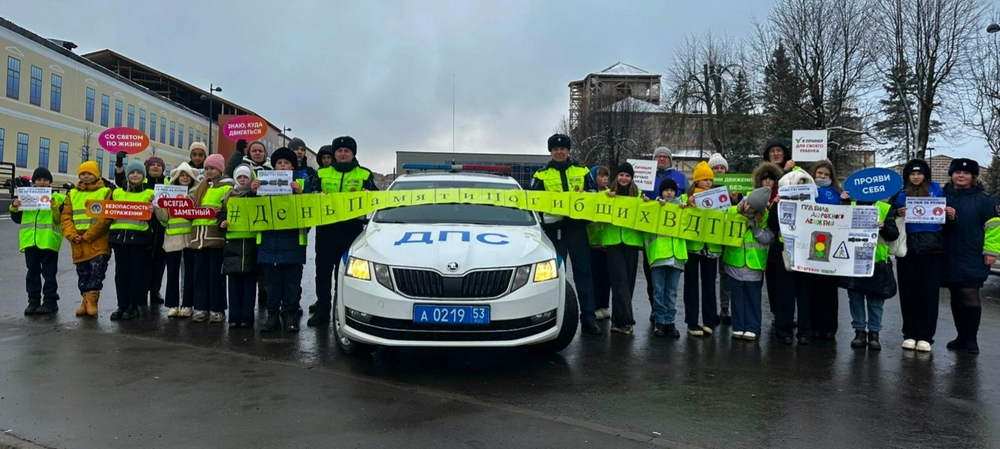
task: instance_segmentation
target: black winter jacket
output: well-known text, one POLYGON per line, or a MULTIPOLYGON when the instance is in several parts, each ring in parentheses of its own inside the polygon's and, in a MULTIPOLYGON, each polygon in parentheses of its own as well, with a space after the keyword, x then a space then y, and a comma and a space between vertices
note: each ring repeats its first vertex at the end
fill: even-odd
POLYGON ((944 272, 941 284, 946 287, 971 288, 981 288, 989 274, 989 268, 983 260, 984 225, 988 220, 996 215, 996 202, 986 194, 979 185, 966 189, 955 189, 950 183, 943 188, 949 206, 956 210, 955 219, 946 221, 944 229, 944 236, 946 251, 944 257, 944 272))

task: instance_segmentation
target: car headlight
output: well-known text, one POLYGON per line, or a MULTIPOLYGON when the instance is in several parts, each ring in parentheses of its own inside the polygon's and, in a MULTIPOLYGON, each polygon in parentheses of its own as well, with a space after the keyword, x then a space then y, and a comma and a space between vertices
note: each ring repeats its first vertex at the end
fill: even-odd
POLYGON ((347 276, 363 280, 371 280, 371 269, 369 261, 352 257, 350 256, 346 273, 347 276))
POLYGON ((536 263, 534 266, 535 273, 533 278, 534 282, 541 282, 558 278, 558 268, 555 259, 551 259, 546 261, 536 263))

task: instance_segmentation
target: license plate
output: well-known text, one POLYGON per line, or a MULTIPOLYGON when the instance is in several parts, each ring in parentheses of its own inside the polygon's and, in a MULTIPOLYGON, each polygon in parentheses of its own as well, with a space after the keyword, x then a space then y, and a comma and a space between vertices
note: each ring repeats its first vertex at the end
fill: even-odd
POLYGON ((414 305, 413 312, 413 323, 422 324, 461 325, 485 325, 490 323, 490 310, 489 306, 453 306, 431 305, 414 305))

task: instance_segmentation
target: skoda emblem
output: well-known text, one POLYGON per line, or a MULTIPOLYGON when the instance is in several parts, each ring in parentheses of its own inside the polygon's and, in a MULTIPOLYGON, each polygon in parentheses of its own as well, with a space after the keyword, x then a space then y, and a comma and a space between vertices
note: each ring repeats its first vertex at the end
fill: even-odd
POLYGON ((447 268, 449 271, 454 272, 458 270, 459 266, 457 262, 450 262, 449 264, 448 262, 447 268))

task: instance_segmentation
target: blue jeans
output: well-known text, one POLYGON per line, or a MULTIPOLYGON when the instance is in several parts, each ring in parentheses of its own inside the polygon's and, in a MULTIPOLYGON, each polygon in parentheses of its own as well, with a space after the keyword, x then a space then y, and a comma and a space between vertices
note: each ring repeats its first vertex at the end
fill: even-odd
POLYGON ((849 303, 852 320, 852 327, 857 331, 865 331, 867 326, 867 331, 872 332, 880 332, 885 299, 875 298, 856 291, 848 290, 849 303))
POLYGON ((651 268, 651 274, 654 291, 653 313, 655 318, 655 323, 661 325, 674 324, 676 313, 676 301, 678 284, 683 271, 672 267, 664 266, 651 268))
POLYGON ((752 332, 757 335, 761 335, 762 310, 761 306, 763 281, 741 281, 725 275, 731 292, 732 308, 732 332, 752 332))

